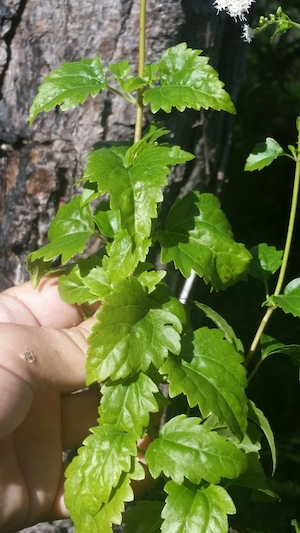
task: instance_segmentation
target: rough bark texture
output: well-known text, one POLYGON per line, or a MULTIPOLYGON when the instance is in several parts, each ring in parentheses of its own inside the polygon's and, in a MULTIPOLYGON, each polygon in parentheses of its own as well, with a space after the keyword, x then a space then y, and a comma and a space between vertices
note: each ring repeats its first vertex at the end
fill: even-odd
MULTIPOLYGON (((97 141, 116 140, 132 137, 135 117, 132 109, 126 102, 104 92, 94 99, 89 98, 83 106, 67 112, 57 110, 38 116, 31 130, 28 125, 28 111, 39 85, 48 72, 63 62, 99 55, 105 64, 127 58, 134 66, 137 62, 138 48, 138 0, 0 0, 0 234, 0 290, 28 279, 24 261, 28 253, 46 242, 47 229, 58 207, 76 193, 75 180, 81 177, 85 164, 85 157, 97 141)), ((242 71, 245 46, 240 39, 241 27, 227 16, 217 16, 211 0, 148 0, 147 61, 157 61, 166 47, 185 41, 192 47, 203 49, 220 75, 233 99, 235 99, 242 71)), ((197 155, 194 162, 173 172, 165 194, 165 212, 177 196, 194 187, 219 193, 224 175, 232 117, 224 113, 190 111, 184 114, 175 112, 168 116, 158 115, 174 133, 171 140, 197 155)), ((64 521, 57 525, 46 524, 25 530, 32 532, 73 531, 71 523, 64 521)), ((146 113, 145 122, 152 118, 146 113)))

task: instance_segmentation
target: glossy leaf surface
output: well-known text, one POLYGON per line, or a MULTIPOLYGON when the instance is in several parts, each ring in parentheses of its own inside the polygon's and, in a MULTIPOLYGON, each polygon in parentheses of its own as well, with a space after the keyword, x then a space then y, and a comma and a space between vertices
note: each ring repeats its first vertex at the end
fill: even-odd
POLYGON ((194 190, 175 203, 170 212, 166 222, 165 230, 159 234, 162 248, 162 263, 173 261, 175 265, 187 279, 193 270, 216 290, 224 289, 241 279, 245 279, 246 270, 251 256, 243 244, 235 242, 229 222, 220 208, 220 204, 217 198, 208 193, 201 194, 194 190))
POLYGON ((210 107, 216 110, 224 110, 235 114, 235 109, 229 95, 223 88, 224 84, 219 80, 217 72, 208 63, 208 58, 200 55, 201 51, 188 48, 186 43, 181 43, 176 46, 168 49, 163 55, 159 63, 160 86, 148 89, 144 93, 144 104, 150 104, 151 112, 155 113, 160 109, 169 113, 173 106, 180 111, 190 108, 198 110, 202 107, 207 110, 210 107))
POLYGON ((171 398, 183 392, 186 396, 191 407, 198 405, 203 416, 206 417, 211 413, 215 414, 221 423, 225 424, 238 438, 242 439, 247 425, 247 401, 245 390, 247 383, 245 369, 241 364, 242 358, 234 349, 230 343, 223 339, 223 333, 216 329, 201 328, 195 331, 193 335, 188 333, 183 339, 181 357, 170 356, 159 372, 168 374, 168 379, 171 398))
POLYGON ((182 485, 177 485, 175 482, 171 481, 165 485, 165 490, 168 494, 165 507, 162 512, 162 516, 164 520, 162 527, 162 533, 228 533, 228 520, 227 515, 235 514, 236 510, 233 502, 229 495, 223 487, 219 486, 211 485, 205 488, 190 487, 182 485))

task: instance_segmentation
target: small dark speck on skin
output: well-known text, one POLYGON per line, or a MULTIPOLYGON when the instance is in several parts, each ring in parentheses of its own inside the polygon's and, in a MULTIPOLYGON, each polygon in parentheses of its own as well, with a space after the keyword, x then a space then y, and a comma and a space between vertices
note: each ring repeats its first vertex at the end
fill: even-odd
POLYGON ((18 355, 20 356, 19 357, 28 363, 30 363, 34 362, 35 358, 35 357, 32 351, 31 351, 26 347, 24 351, 18 355))

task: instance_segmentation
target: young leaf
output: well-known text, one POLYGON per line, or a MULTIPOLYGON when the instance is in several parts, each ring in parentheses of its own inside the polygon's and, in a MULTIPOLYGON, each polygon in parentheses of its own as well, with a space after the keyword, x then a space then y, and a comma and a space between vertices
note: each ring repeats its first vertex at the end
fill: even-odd
POLYGON ((167 356, 169 350, 173 353, 180 353, 180 333, 182 328, 181 323, 175 315, 158 307, 152 299, 150 299, 138 279, 133 276, 126 280, 116 283, 113 291, 105 297, 105 302, 97 316, 98 322, 94 325, 89 341, 87 368, 87 380, 89 384, 95 381, 103 382, 108 376, 114 381, 140 371, 146 371, 152 363, 158 369, 167 356))
POLYGON ((132 460, 136 455, 136 438, 134 434, 130 434, 113 427, 107 426, 99 426, 91 429, 92 434, 87 437, 79 449, 78 454, 67 468, 66 475, 67 479, 66 484, 66 503, 69 509, 78 507, 81 511, 84 509, 86 513, 93 515, 98 511, 102 503, 107 503, 111 496, 112 490, 117 487, 123 472, 129 473, 132 468, 132 460))
POLYGON ((257 144, 253 150, 253 151, 248 157, 245 166, 244 170, 249 171, 260 170, 265 167, 270 165, 278 156, 284 154, 282 147, 272 138, 267 138, 264 142, 257 144))
POLYGON ((285 313, 290 313, 296 317, 300 317, 300 278, 296 278, 289 283, 285 288, 282 295, 277 296, 273 295, 267 300, 267 304, 273 306, 271 305, 276 305, 280 307, 285 313))
POLYGON ((169 495, 166 500, 166 504, 162 512, 162 516, 164 520, 161 531, 164 533, 228 533, 228 520, 227 515, 235 514, 236 510, 233 502, 229 495, 223 487, 212 485, 200 488, 181 485, 177 485, 174 481, 169 481, 165 486, 165 490, 169 495))
POLYGON ((91 153, 88 158, 88 162, 83 179, 97 183, 99 193, 103 194, 108 193, 110 197, 110 205, 112 209, 120 212, 122 229, 126 229, 136 246, 140 246, 151 233, 151 220, 157 217, 157 203, 162 201, 162 187, 167 184, 167 176, 169 172, 169 167, 193 159, 192 155, 175 146, 171 147, 148 143, 143 139, 134 145, 135 158, 131 158, 133 154, 131 147, 124 153, 124 146, 121 150, 114 147, 97 150, 91 153))
POLYGON ((265 282, 280 268, 282 262, 283 250, 278 250, 273 246, 269 246, 264 243, 262 243, 257 246, 253 247, 250 251, 253 257, 249 265, 248 274, 249 274, 258 279, 265 282))
POLYGON ((125 533, 160 533, 161 529, 162 520, 161 516, 161 512, 163 508, 163 503, 159 501, 145 501, 137 501, 135 506, 124 513, 123 517, 123 521, 126 525, 125 529, 125 533))
POLYGON ((207 317, 211 319, 215 323, 219 329, 223 331, 225 339, 232 344, 235 350, 242 355, 244 354, 244 348, 242 342, 237 337, 234 331, 224 318, 215 311, 206 305, 195 301, 195 305, 205 313, 207 317))
POLYGON ((273 475, 276 469, 276 450, 275 445, 274 436, 269 423, 267 419, 261 410, 249 399, 249 419, 253 421, 257 426, 261 428, 268 442, 271 452, 272 459, 273 463, 273 475))
POLYGON ((151 110, 154 113, 161 109, 168 113, 175 107, 180 111, 190 108, 198 110, 202 107, 205 109, 212 108, 219 111, 224 110, 235 114, 235 109, 229 95, 223 88, 224 84, 218 79, 218 74, 208 63, 208 58, 204 56, 199 57, 202 50, 195 50, 188 48, 186 43, 181 43, 165 51, 159 63, 160 82, 160 86, 147 89, 144 93, 144 104, 150 104, 151 110))
POLYGON ((191 407, 198 405, 203 416, 207 417, 211 412, 218 417, 220 423, 227 425, 233 434, 241 440, 245 432, 247 424, 247 398, 244 390, 247 385, 245 369, 241 364, 242 358, 228 341, 224 340, 222 331, 215 329, 201 328, 192 333, 188 333, 183 337, 181 357, 170 356, 159 371, 163 374, 167 374, 169 383, 169 393, 172 398, 183 392, 186 396, 191 407))
POLYGON ((45 275, 51 271, 51 261, 44 261, 43 258, 32 259, 31 253, 26 257, 26 266, 30 276, 31 283, 34 289, 37 288, 40 281, 45 275))
POLYGON ((29 114, 29 122, 31 126, 37 114, 43 111, 49 111, 59 104, 63 111, 76 107, 79 103, 83 104, 89 94, 94 98, 102 89, 106 88, 106 83, 105 76, 102 64, 98 56, 90 59, 83 59, 79 62, 63 63, 60 68, 53 70, 50 74, 46 76, 40 87, 37 95, 34 99, 29 114))
MULTIPOLYGON (((144 471, 142 467, 134 457, 132 463, 132 467, 129 473, 122 472, 118 484, 112 491, 108 501, 103 503, 99 501, 97 510, 94 512, 89 512, 87 504, 90 498, 90 494, 76 493, 76 499, 72 493, 69 496, 67 491, 65 497, 66 504, 71 511, 73 520, 75 524, 76 531, 80 532, 99 533, 113 533, 112 524, 120 525, 122 521, 122 513, 124 510, 124 502, 129 502, 133 500, 134 496, 131 484, 131 479, 140 480, 144 478, 144 471)), ((98 490, 96 484, 94 489, 98 490)))
POLYGON ((136 247, 132 238, 128 233, 127 228, 119 231, 111 245, 107 246, 107 250, 109 257, 105 262, 105 267, 109 277, 112 282, 116 282, 125 279, 133 273, 140 261, 144 262, 151 243, 150 238, 146 238, 136 247))
POLYGON ((78 265, 74 265, 66 274, 59 276, 58 283, 59 293, 61 297, 66 303, 71 304, 75 304, 81 305, 87 302, 93 303, 100 299, 96 296, 91 294, 91 292, 84 282, 78 265))
POLYGON ((211 194, 207 193, 201 194, 196 191, 192 191, 183 198, 175 202, 167 218, 165 230, 159 233, 162 249, 162 263, 174 262, 176 268, 180 269, 183 275, 188 278, 192 269, 216 290, 224 289, 241 279, 245 279, 247 266, 251 256, 244 245, 234 241, 230 225, 224 214, 221 210, 219 200, 211 194))
POLYGON ((199 418, 187 418, 183 415, 178 415, 166 423, 160 432, 159 438, 155 440, 149 445, 145 457, 151 474, 155 479, 163 472, 165 476, 170 477, 178 484, 183 483, 184 478, 195 484, 199 484, 202 479, 210 483, 219 483, 222 477, 230 479, 236 478, 245 470, 247 463, 246 455, 232 443, 203 425, 199 425, 199 418))
POLYGON ((55 218, 51 223, 49 228, 48 235, 50 242, 41 248, 35 251, 30 254, 30 262, 34 261, 39 258, 43 258, 46 262, 61 255, 62 264, 66 263, 77 253, 83 252, 85 246, 88 240, 94 233, 94 224, 89 206, 82 207, 80 203, 80 197, 74 197, 69 203, 62 206, 58 211, 55 218))
POLYGON ((158 392, 158 388, 152 380, 145 374, 141 372, 135 377, 124 380, 120 383, 116 384, 110 381, 101 387, 101 391, 102 397, 99 412, 102 425, 109 424, 121 430, 130 432, 135 434, 138 439, 141 435, 144 428, 148 426, 150 412, 157 412, 159 408, 156 400, 154 394, 158 392))

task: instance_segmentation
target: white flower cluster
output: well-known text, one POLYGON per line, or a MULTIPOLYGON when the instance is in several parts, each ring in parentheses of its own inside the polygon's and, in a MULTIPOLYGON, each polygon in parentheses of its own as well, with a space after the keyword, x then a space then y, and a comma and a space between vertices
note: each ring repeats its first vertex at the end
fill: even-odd
POLYGON ((232 17, 236 19, 245 20, 245 14, 248 13, 250 7, 254 0, 215 0, 213 4, 218 12, 224 10, 232 17))

